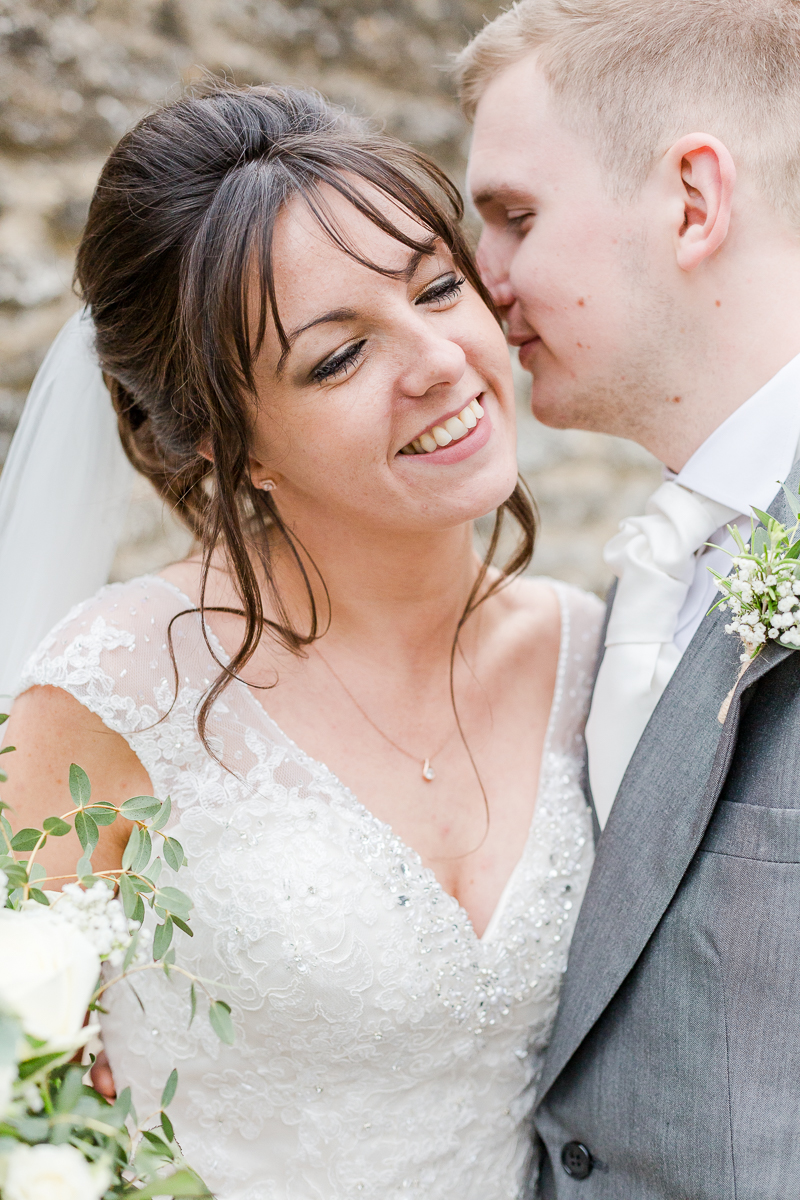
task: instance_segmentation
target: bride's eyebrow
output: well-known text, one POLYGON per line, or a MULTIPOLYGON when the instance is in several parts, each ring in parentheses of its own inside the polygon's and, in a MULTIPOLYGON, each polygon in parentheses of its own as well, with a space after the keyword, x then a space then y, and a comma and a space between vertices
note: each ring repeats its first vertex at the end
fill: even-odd
MULTIPOLYGON (((304 332, 322 324, 344 323, 357 319, 358 313, 353 309, 335 309, 316 317, 293 330, 287 334, 287 344, 280 357, 277 368, 277 374, 281 373, 291 350, 298 339, 304 332)), ((429 257, 434 253, 439 239, 434 236, 425 245, 424 249, 415 250, 411 254, 405 268, 392 274, 406 282, 410 281, 416 273, 423 259, 429 257)))

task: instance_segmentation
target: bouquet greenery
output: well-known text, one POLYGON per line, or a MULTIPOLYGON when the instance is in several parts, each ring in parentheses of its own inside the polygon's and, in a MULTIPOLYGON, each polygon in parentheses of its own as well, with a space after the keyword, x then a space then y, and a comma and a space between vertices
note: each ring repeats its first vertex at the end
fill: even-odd
POLYGON ((233 1044, 230 1006, 210 994, 206 983, 180 966, 173 943, 176 930, 190 937, 191 899, 177 887, 159 883, 164 861, 176 873, 186 860, 180 842, 163 831, 170 817, 171 800, 137 796, 117 806, 103 800, 93 801, 86 772, 73 764, 68 781, 73 804, 63 815, 47 817, 41 829, 25 828, 14 833, 0 803, 0 1171, 0 1198, 7 1200, 110 1200, 125 1197, 211 1197, 207 1188, 182 1157, 167 1111, 179 1081, 174 1069, 166 1080, 158 1112, 137 1117, 127 1087, 112 1104, 88 1083, 87 1068, 74 1061, 100 1030, 94 1015, 103 1011, 101 999, 109 988, 141 971, 161 970, 169 979, 175 972, 190 979, 191 1021, 195 1016, 198 993, 207 997, 209 1021, 221 1041, 233 1044), (65 835, 74 827, 83 851, 74 873, 60 892, 49 891, 46 884, 65 881, 49 878, 36 856, 48 839, 65 835), (120 869, 94 871, 91 865, 101 826, 111 825, 121 815, 134 823, 120 869), (144 926, 145 905, 158 917, 152 937, 144 926))

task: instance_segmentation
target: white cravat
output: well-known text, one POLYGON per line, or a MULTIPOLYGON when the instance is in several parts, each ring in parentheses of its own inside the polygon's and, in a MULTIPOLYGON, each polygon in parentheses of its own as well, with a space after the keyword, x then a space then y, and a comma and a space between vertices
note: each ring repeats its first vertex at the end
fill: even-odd
POLYGON ((696 553, 714 532, 739 515, 739 510, 710 499, 671 480, 660 486, 646 505, 646 516, 625 519, 618 534, 607 544, 604 559, 619 580, 606 636, 606 649, 596 684, 586 730, 590 781, 599 823, 603 827, 634 749, 682 655, 673 640, 679 615, 695 573, 696 553))

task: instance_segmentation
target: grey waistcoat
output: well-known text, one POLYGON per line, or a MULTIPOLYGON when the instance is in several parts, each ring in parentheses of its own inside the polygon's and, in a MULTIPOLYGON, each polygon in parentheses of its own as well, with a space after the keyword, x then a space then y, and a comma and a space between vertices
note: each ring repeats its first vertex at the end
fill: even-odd
MULTIPOLYGON (((740 641, 723 632, 728 615, 717 611, 704 618, 637 745, 603 834, 572 944, 561 1004, 540 1083, 535 1125, 543 1153, 540 1193, 549 1200, 776 1200, 800 1199, 800 653, 769 643, 740 680, 723 729, 716 715, 739 670, 740 641), (565 1153, 574 1175, 565 1172, 561 1156, 565 1153)), ((769 511, 785 523, 794 523, 781 491, 769 511)), ((800 465, 786 482, 797 491, 800 465)))

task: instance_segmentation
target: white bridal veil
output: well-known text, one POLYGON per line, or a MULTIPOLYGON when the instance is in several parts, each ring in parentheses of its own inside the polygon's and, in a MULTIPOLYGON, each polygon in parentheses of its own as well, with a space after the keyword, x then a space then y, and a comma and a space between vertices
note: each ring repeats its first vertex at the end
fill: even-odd
POLYGON ((107 580, 129 501, 133 474, 119 440, 116 418, 93 347, 93 324, 85 312, 74 315, 58 334, 34 380, 0 480, 0 698, 15 694, 24 662, 53 625, 79 601, 89 596, 107 580))

